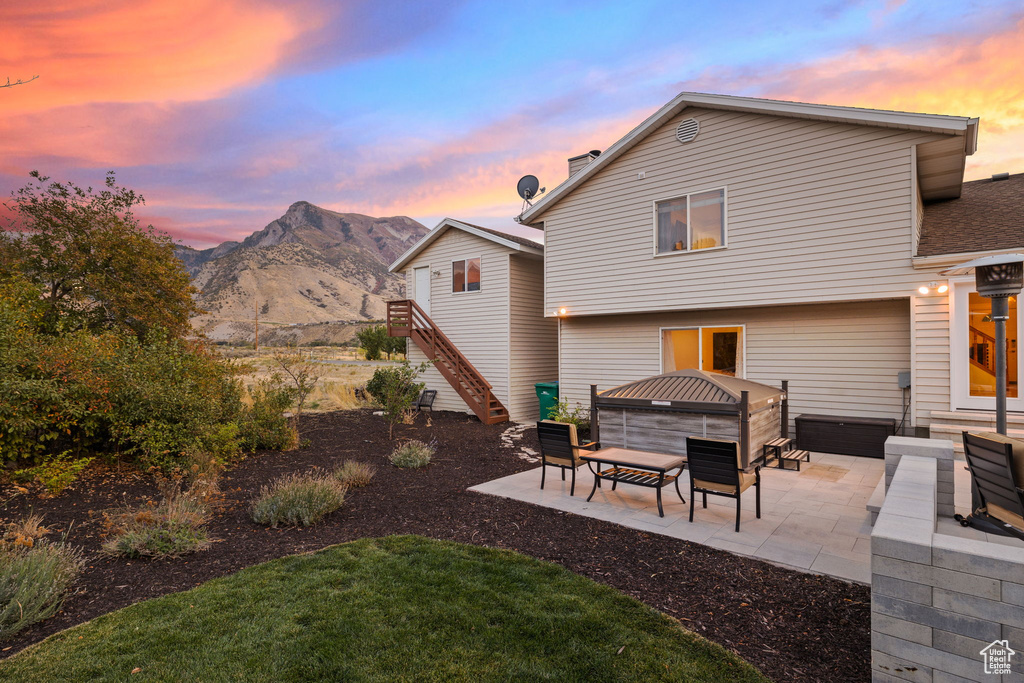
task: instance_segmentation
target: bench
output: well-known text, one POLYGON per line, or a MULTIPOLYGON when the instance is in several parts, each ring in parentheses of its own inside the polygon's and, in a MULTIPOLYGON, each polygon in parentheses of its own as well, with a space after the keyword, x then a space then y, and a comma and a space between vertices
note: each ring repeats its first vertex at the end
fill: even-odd
POLYGON ((613 492, 619 482, 656 489, 659 515, 664 518, 661 489, 670 483, 674 483, 679 498, 685 505, 685 501, 678 487, 678 479, 687 462, 683 456, 663 454, 612 447, 580 455, 580 459, 587 463, 588 467, 595 476, 594 486, 587 501, 591 500, 602 480, 612 482, 613 492), (602 464, 611 466, 602 470, 602 464), (668 473, 673 470, 677 470, 674 475, 668 473))

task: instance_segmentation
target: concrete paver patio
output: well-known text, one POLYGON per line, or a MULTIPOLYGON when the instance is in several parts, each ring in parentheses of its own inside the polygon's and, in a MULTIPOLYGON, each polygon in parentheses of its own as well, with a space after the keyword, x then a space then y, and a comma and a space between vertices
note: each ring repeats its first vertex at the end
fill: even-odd
MULTIPOLYGON (((685 471, 678 484, 688 503, 681 503, 671 485, 663 490, 664 518, 658 516, 655 490, 622 484, 613 493, 608 482, 587 502, 594 478, 585 465, 577 471, 576 496, 569 497, 569 481, 562 482, 557 469, 549 468, 545 490, 540 490, 541 469, 537 468, 475 486, 470 490, 519 500, 698 543, 794 568, 870 584, 870 546, 871 518, 865 507, 884 474, 884 460, 827 454, 812 454, 811 462, 804 464, 801 472, 762 469, 762 518, 756 519, 753 487, 744 493, 740 533, 734 532, 735 500, 709 495, 707 509, 702 508, 698 494, 693 524, 689 522, 689 478, 685 471)), ((968 473, 956 467, 958 480, 968 473)), ((965 488, 959 480, 956 487, 958 494, 965 488)))

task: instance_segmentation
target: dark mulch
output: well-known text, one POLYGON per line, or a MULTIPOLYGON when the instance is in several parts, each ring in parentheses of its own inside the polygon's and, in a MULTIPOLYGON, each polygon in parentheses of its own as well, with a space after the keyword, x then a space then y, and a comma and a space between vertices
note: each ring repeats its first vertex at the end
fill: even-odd
MULTIPOLYGON (((410 534, 511 549, 563 565, 573 571, 616 588, 680 620, 687 627, 731 649, 778 681, 863 681, 869 679, 869 588, 824 577, 800 573, 704 546, 514 501, 466 491, 467 487, 536 466, 500 447, 499 436, 508 425, 485 426, 467 415, 437 412, 427 428, 421 415, 415 425, 397 427, 396 436, 436 442, 438 452, 429 468, 402 471, 385 460, 392 447, 384 420, 363 409, 304 417, 303 434, 312 444, 292 453, 267 452, 248 457, 223 477, 227 503, 211 524, 212 535, 219 540, 210 550, 175 560, 131 561, 98 555, 103 528, 95 511, 136 503, 157 493, 151 478, 128 470, 96 472, 56 499, 15 496, 2 512, 7 521, 31 511, 43 513, 48 527, 61 531, 71 528, 69 539, 89 552, 90 563, 80 582, 80 592, 68 599, 59 614, 4 645, 4 657, 53 633, 140 600, 183 590, 256 563, 363 537, 410 534), (363 460, 379 467, 371 486, 351 491, 343 508, 319 525, 308 529, 266 529, 250 521, 245 506, 255 490, 280 474, 316 467, 330 468, 346 459, 363 460)), ((535 432, 527 430, 523 445, 536 447, 535 432)))

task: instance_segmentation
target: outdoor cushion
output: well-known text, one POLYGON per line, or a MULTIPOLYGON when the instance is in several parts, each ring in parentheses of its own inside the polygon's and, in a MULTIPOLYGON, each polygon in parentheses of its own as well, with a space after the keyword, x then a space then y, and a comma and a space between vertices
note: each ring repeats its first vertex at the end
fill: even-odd
MULTIPOLYGON (((1011 470, 1017 487, 1024 487, 1024 441, 995 433, 981 433, 977 435, 996 442, 1012 444, 1012 457, 1011 470)), ((1024 530, 1024 519, 1019 514, 992 503, 988 503, 986 507, 988 512, 991 516, 1018 528, 1024 530)))
MULTIPOLYGON (((694 479, 694 486, 697 488, 702 488, 728 494, 732 494, 736 493, 736 487, 724 484, 705 481, 698 479, 694 479)), ((740 492, 744 491, 756 482, 756 474, 741 472, 739 472, 740 482, 740 492)))

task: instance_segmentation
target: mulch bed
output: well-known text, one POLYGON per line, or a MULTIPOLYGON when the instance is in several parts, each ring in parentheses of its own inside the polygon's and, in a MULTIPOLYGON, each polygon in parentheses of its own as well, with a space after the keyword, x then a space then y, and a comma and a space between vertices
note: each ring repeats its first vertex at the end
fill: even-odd
MULTIPOLYGON (((194 587, 203 582, 267 560, 364 537, 409 534, 510 549, 553 562, 622 591, 681 621, 685 626, 738 653, 777 681, 864 681, 870 678, 869 588, 786 569, 705 546, 515 501, 466 491, 472 485, 538 466, 516 456, 517 451, 501 447, 499 436, 509 425, 484 425, 468 415, 442 412, 396 429, 396 437, 435 441, 438 450, 430 467, 417 470, 395 469, 386 459, 392 448, 384 419, 360 409, 304 417, 302 437, 311 443, 295 453, 264 452, 246 458, 221 479, 226 500, 209 527, 217 542, 207 551, 173 560, 126 560, 98 554, 103 529, 97 512, 155 497, 157 490, 151 478, 128 468, 94 471, 56 499, 17 496, 2 510, 5 522, 33 511, 45 515, 45 525, 59 533, 70 528, 68 539, 86 549, 90 562, 79 583, 79 592, 68 599, 59 615, 30 628, 4 646, 5 657, 55 632, 141 600, 194 587), (346 458, 376 464, 378 471, 370 487, 351 490, 343 508, 315 527, 267 529, 249 520, 246 503, 259 488, 281 474, 318 467, 331 469, 346 458)), ((522 444, 537 449, 535 430, 526 430, 522 444)))

